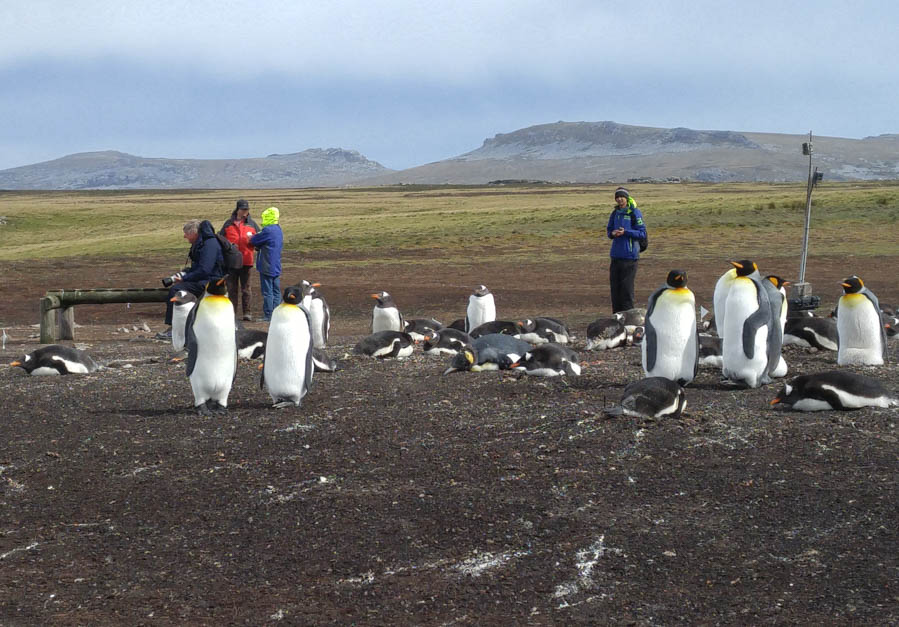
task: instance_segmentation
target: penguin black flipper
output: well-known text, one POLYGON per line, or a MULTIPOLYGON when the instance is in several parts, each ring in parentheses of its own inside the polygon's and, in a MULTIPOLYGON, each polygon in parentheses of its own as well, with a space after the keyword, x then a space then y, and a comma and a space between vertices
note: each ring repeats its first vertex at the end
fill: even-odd
POLYGON ((660 294, 667 288, 663 286, 652 293, 648 302, 644 325, 644 334, 643 341, 646 352, 646 367, 647 371, 652 371, 655 366, 657 349, 657 332, 651 322, 651 315, 654 309, 657 300, 660 294))
POLYGON ((190 377, 193 372, 196 363, 198 352, 197 338, 194 332, 194 323, 196 318, 196 314, 199 308, 199 304, 191 309, 185 321, 185 347, 188 351, 186 371, 186 376, 190 377))
POLYGON ((750 360, 754 358, 755 344, 755 340, 758 329, 763 325, 767 324, 771 325, 771 310, 768 297, 764 287, 757 280, 752 279, 756 286, 758 309, 744 321, 742 336, 743 351, 746 358, 750 360))
MULTIPOLYGON (((880 327, 881 344, 882 350, 882 356, 884 363, 888 362, 887 340, 886 329, 882 323, 880 327)), ((860 292, 870 300, 874 307, 874 311, 880 314, 881 310, 878 298, 875 294, 866 288, 865 288, 860 292)))
MULTIPOLYGON (((313 357, 313 350, 314 344, 313 335, 310 328, 309 339, 309 344, 306 351, 305 368, 305 374, 303 388, 301 398, 304 397, 309 390, 314 370, 313 357)), ((304 307, 300 306, 300 309, 306 313, 305 319, 308 326, 310 320, 309 313, 304 307)))
POLYGON ((782 300, 783 296, 777 287, 769 280, 765 279, 760 282, 767 296, 770 313, 770 322, 768 328, 768 337, 767 341, 768 355, 768 366, 765 373, 770 376, 777 367, 780 359, 783 341, 783 334, 780 322, 780 313, 782 306, 782 300))

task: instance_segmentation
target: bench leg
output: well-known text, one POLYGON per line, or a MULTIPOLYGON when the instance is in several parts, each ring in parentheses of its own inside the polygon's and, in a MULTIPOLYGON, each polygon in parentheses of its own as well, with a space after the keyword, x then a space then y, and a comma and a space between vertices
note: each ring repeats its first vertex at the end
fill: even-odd
POLYGON ((74 306, 61 308, 59 318, 59 340, 75 340, 74 331, 75 325, 74 314, 74 306))
POLYGON ((40 330, 40 342, 43 344, 52 344, 58 342, 58 300, 48 297, 43 297, 40 302, 40 311, 41 315, 40 330))

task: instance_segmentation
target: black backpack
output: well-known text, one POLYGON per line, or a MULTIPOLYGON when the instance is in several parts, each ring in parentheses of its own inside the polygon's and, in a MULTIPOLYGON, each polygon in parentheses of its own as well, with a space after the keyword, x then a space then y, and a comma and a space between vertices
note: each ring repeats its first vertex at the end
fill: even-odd
POLYGON ((243 268, 243 256, 237 245, 229 240, 219 232, 216 237, 221 247, 224 261, 224 268, 226 272, 231 272, 243 268))

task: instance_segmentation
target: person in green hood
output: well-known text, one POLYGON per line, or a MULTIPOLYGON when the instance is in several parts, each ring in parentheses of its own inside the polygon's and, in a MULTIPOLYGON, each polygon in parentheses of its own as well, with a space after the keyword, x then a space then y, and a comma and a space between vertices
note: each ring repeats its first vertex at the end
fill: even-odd
POLYGON ((262 212, 262 230, 247 241, 257 250, 256 265, 260 275, 260 280, 263 303, 263 316, 262 321, 270 321, 273 310, 281 301, 280 277, 281 273, 281 257, 283 246, 283 233, 279 224, 280 212, 277 207, 270 207, 262 212))

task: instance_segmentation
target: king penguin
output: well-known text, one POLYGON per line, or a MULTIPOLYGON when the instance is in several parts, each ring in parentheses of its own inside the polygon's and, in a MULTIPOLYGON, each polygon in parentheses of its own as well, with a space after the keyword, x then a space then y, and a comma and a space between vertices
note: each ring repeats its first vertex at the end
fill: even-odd
POLYGON ((186 346, 188 351, 187 372, 194 395, 195 406, 201 415, 226 412, 228 397, 236 373, 237 355, 234 309, 228 297, 224 278, 208 283, 203 297, 188 315, 185 326, 186 346))
POLYGON ((873 378, 847 371, 831 371, 799 376, 788 382, 770 403, 776 409, 789 409, 797 411, 849 410, 865 407, 879 407, 886 408, 899 405, 899 401, 889 396, 881 383, 873 378))
POLYGON ((841 282, 844 293, 839 299, 836 310, 838 343, 837 358, 838 365, 863 365, 868 366, 883 365, 886 358, 886 349, 887 345, 885 330, 881 321, 879 302, 874 293, 867 289, 860 277, 854 275, 841 282))
POLYGON ((321 287, 320 283, 312 283, 305 280, 300 283, 302 291, 302 304, 309 314, 314 348, 324 348, 329 340, 330 322, 330 312, 329 307, 322 294, 316 288, 321 287))
POLYGON ((179 352, 183 350, 185 346, 185 327, 187 318, 190 312, 197 305, 197 299, 194 294, 186 290, 178 290, 170 300, 173 304, 172 317, 172 330, 171 337, 174 352, 179 352))
POLYGON ((93 373, 100 368, 90 355, 83 351, 75 348, 63 345, 49 345, 40 348, 10 363, 10 367, 20 367, 32 376, 79 374, 93 373))
POLYGON ((695 378, 698 366, 699 346, 694 293, 686 287, 687 279, 686 271, 672 269, 668 274, 665 285, 656 290, 650 297, 647 308, 641 352, 643 369, 646 377, 660 376, 676 381, 682 386, 689 384, 695 378))
POLYGON ((788 370, 788 366, 782 354, 783 336, 788 310, 786 287, 790 283, 776 275, 767 275, 761 283, 768 293, 769 302, 772 312, 772 318, 777 322, 769 329, 769 346, 774 345, 778 346, 777 355, 777 363, 770 373, 772 377, 780 378, 786 376, 788 370))
POLYGON ((260 386, 268 390, 275 408, 283 408, 292 405, 299 407, 310 387, 313 375, 313 347, 309 313, 302 305, 302 289, 298 286, 290 286, 284 290, 281 303, 273 311, 269 327, 266 351, 264 356, 260 386))
POLYGON ((605 413, 614 416, 624 415, 653 418, 668 417, 679 418, 686 406, 686 398, 683 388, 673 381, 664 377, 650 377, 628 384, 624 389, 620 404, 606 409, 605 413))
POLYGON ((464 330, 469 333, 482 324, 496 320, 496 311, 494 297, 488 288, 483 285, 479 285, 470 296, 466 312, 465 325, 464 330))
POLYGON ((718 327, 722 340, 722 368, 724 377, 733 383, 753 388, 771 382, 770 374, 777 365, 781 349, 780 342, 769 342, 769 334, 773 333, 773 324, 779 329, 780 321, 774 318, 768 290, 763 286, 756 263, 748 260, 732 262, 736 270, 736 277, 730 285, 724 307, 724 325, 718 327))
POLYGON ((390 331, 403 332, 405 327, 404 319, 402 315, 399 311, 391 295, 385 291, 375 293, 370 296, 378 301, 372 311, 371 330, 372 334, 382 331, 390 331))

